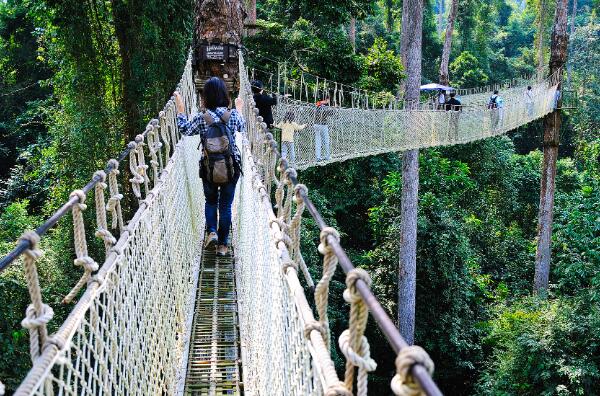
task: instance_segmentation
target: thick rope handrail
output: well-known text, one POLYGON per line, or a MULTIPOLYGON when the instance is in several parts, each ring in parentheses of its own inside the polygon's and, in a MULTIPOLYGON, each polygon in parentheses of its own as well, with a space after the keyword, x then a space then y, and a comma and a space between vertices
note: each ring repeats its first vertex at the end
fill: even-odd
POLYGON ((107 254, 109 250, 116 242, 116 239, 108 229, 106 209, 104 191, 107 187, 106 180, 106 173, 100 169, 94 175, 94 177, 99 177, 100 181, 95 185, 95 203, 96 215, 97 229, 95 233, 96 236, 103 240, 107 254))

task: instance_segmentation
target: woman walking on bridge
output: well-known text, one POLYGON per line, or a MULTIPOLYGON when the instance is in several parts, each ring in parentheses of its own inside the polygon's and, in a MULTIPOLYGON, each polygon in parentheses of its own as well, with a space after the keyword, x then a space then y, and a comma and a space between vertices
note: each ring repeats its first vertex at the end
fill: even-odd
POLYGON ((213 76, 205 83, 202 94, 202 101, 205 111, 196 115, 190 121, 185 114, 185 108, 181 96, 178 92, 174 93, 177 110, 177 121, 181 134, 188 136, 199 134, 201 139, 203 150, 200 166, 200 175, 203 182, 204 194, 206 199, 205 210, 206 226, 208 235, 206 239, 205 248, 212 248, 216 246, 216 254, 223 256, 228 255, 228 244, 231 222, 231 209, 237 181, 241 172, 241 156, 235 142, 235 131, 242 132, 245 126, 245 121, 242 115, 243 101, 239 96, 235 101, 236 109, 229 110, 230 101, 227 89, 223 80, 213 76))

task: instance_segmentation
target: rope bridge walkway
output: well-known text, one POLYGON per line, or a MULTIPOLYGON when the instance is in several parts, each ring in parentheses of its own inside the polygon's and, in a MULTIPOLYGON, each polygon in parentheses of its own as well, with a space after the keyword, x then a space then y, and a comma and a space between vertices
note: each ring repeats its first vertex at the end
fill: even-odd
MULTIPOLYGON (((395 395, 442 395, 431 378, 434 363, 420 346, 408 346, 370 290, 370 277, 364 270, 354 268, 341 246, 338 232, 326 225, 288 161, 280 155, 278 145, 258 115, 252 97, 247 70, 240 53, 240 94, 245 104, 246 132, 235 134, 243 159, 243 174, 237 186, 233 210, 233 245, 236 256, 218 260, 201 249, 204 236, 203 190, 198 175, 199 137, 180 137, 173 98, 118 158, 110 160, 85 187, 72 193, 70 199, 42 227, 24 234, 14 250, 0 262, 0 271, 21 256, 31 300, 22 325, 29 330, 32 367, 15 395, 116 395, 235 394, 241 390, 248 395, 367 395, 367 373, 377 368, 364 333, 369 311, 397 355, 397 372, 390 384, 395 395), (63 302, 75 302, 71 313, 55 333, 48 335, 47 324, 53 317, 53 309, 44 303, 35 261, 40 257, 39 239, 68 212, 72 212, 76 266, 81 266, 84 274, 63 302), (347 362, 343 380, 337 374, 330 353, 333 341, 327 316, 329 284, 338 265, 347 273, 344 297, 350 306, 349 327, 336 340, 347 362), (299 244, 304 211, 308 211, 321 229, 319 251, 323 256, 323 273, 316 286, 306 267, 299 244), (120 183, 130 183, 140 206, 129 221, 122 218, 120 183), (106 257, 89 257, 87 243, 93 235, 103 241, 106 257), (96 228, 88 231, 82 217, 90 198, 94 200, 96 228), (119 180, 120 162, 127 159, 131 178, 119 180), (316 315, 309 305, 303 284, 314 291, 316 315)), ((330 162, 387 152, 449 144, 457 144, 499 134, 550 112, 558 78, 554 76, 536 85, 533 111, 519 102, 509 102, 495 123, 492 111, 482 109, 466 110, 458 115, 458 127, 453 129, 452 112, 331 108, 327 120, 332 136, 330 162)), ((278 121, 292 111, 297 123, 310 123, 315 117, 315 106, 287 97, 275 108, 278 121)), ((296 167, 302 169, 315 165, 314 134, 307 128, 297 138, 296 167)), ((177 89, 183 95, 187 114, 198 112, 190 58, 177 89)))

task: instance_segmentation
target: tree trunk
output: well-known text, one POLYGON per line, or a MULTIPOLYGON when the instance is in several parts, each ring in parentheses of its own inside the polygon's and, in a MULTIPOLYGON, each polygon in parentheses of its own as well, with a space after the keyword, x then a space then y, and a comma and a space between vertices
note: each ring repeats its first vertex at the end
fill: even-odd
POLYGON ((546 0, 539 0, 538 21, 538 25, 537 50, 538 61, 537 63, 538 73, 542 72, 544 65, 544 35, 547 3, 546 0))
MULTIPOLYGON (((247 14, 248 12, 247 20, 249 24, 255 26, 256 24, 257 19, 256 0, 249 0, 247 9, 248 7, 247 14)), ((248 35, 254 35, 256 31, 252 26, 248 30, 248 35)))
POLYGON ((112 0, 112 10, 115 29, 115 33, 119 46, 119 52, 121 59, 121 68, 120 68, 122 92, 121 104, 125 113, 124 126, 124 134, 127 142, 134 140, 136 135, 143 132, 141 125, 142 115, 139 107, 143 92, 134 72, 133 68, 136 63, 134 58, 139 54, 141 45, 139 41, 139 31, 141 30, 142 18, 142 2, 138 0, 133 0, 126 2, 119 0, 112 0))
MULTIPOLYGON (((544 124, 545 130, 543 139, 544 149, 543 168, 542 173, 540 199, 538 233, 538 239, 536 255, 534 283, 534 293, 546 297, 549 279, 551 256, 551 244, 556 168, 556 163, 558 155, 559 135, 561 120, 560 109, 561 101, 560 97, 556 109, 544 118, 544 124)), ((557 0, 554 25, 552 36, 550 66, 550 75, 558 71, 565 65, 567 57, 568 35, 567 28, 568 0, 557 0)), ((561 83, 559 78, 558 90, 561 90, 561 83)))
MULTIPOLYGON (((573 0, 573 5, 570 26, 570 31, 569 50, 569 54, 572 50, 572 43, 574 38, 575 28, 575 23, 577 11, 577 0, 573 0)), ((571 80, 572 64, 568 62, 567 67, 567 89, 571 89, 571 80)))
POLYGON ((458 0, 452 0, 447 22, 445 39, 443 49, 440 67, 439 76, 439 81, 441 85, 449 85, 449 74, 448 70, 449 64, 449 58, 451 50, 452 39, 455 19, 458 6, 458 0))
POLYGON ((351 18, 349 26, 349 39, 353 48, 354 53, 356 50, 356 20, 355 18, 351 18))
MULTIPOLYGON (((400 245, 398 283, 398 322, 400 333, 411 346, 414 342, 416 284, 416 254, 417 220, 419 175, 418 150, 410 150, 403 153, 402 158, 401 236, 400 245)), ((418 107, 421 78, 421 61, 423 4, 422 0, 404 0, 402 15, 401 50, 402 61, 407 73, 405 95, 409 109, 418 107)))
POLYGON ((393 0, 385 0, 386 8, 386 19, 387 31, 391 33, 393 31, 394 25, 394 20, 392 12, 393 12, 393 8, 394 4, 393 5, 393 0))
MULTIPOLYGON (((195 7, 195 42, 197 45, 204 42, 211 43, 218 43, 231 44, 240 47, 242 38, 244 21, 246 14, 244 10, 244 6, 241 0, 196 0, 195 7)), ((230 91, 236 90, 238 86, 238 65, 237 61, 224 62, 218 61, 203 61, 196 64, 196 76, 199 90, 206 79, 215 76, 223 78, 228 84, 230 91)))

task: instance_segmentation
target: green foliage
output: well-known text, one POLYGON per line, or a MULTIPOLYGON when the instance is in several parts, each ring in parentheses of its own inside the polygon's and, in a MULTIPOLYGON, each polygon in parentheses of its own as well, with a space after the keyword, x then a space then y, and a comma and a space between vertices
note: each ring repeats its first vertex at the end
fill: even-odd
POLYGON ((394 93, 398 91, 401 79, 405 77, 404 69, 401 60, 393 51, 388 49, 387 42, 380 38, 377 38, 367 54, 361 57, 362 68, 362 75, 359 83, 361 87, 373 91, 385 91, 394 93))
POLYGON ((474 87, 484 85, 488 82, 489 77, 480 66, 479 60, 473 54, 468 51, 463 51, 457 58, 453 60, 449 67, 452 85, 463 87, 474 87))

